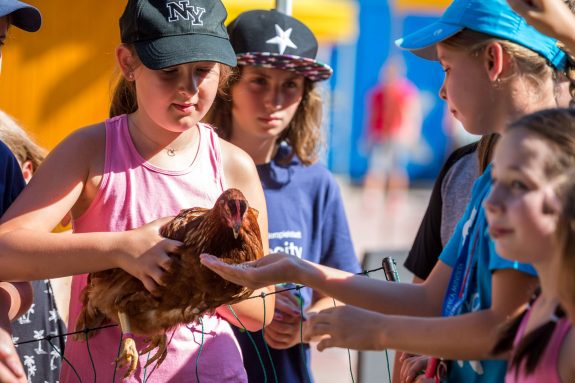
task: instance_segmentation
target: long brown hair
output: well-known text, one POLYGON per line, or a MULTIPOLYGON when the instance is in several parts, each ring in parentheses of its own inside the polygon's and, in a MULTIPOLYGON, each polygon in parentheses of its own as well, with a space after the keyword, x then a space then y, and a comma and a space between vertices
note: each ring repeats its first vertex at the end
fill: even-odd
MULTIPOLYGON (((570 92, 572 97, 571 104, 575 103, 575 69, 572 63, 568 63, 564 73, 560 73, 551 66, 544 57, 533 51, 516 43, 510 41, 497 38, 490 35, 478 32, 468 29, 462 31, 441 43, 448 46, 459 49, 463 49, 473 55, 478 55, 490 42, 498 42, 502 47, 513 59, 513 63, 515 67, 515 75, 521 76, 531 82, 534 87, 541 87, 550 76, 556 82, 563 78, 564 74, 571 81, 570 88, 570 92)), ((498 134, 490 134, 481 137, 478 147, 478 155, 481 172, 483 172, 490 162, 494 148, 499 136, 498 134)))
MULTIPOLYGON (((306 166, 316 162, 323 143, 323 138, 321 130, 322 112, 322 102, 320 94, 314 83, 305 77, 303 97, 292 120, 277 141, 278 146, 282 141, 288 143, 291 149, 290 155, 282 159, 282 163, 289 162, 295 154, 306 166)), ((222 92, 218 94, 210 110, 204 119, 205 122, 209 123, 215 127, 220 137, 229 141, 232 134, 232 109, 233 101, 231 95, 231 89, 240 80, 242 73, 241 67, 233 69, 228 81, 222 92)))
MULTIPOLYGON (((116 85, 113 91, 109 113, 109 117, 114 117, 123 114, 129 114, 135 112, 138 108, 136 93, 136 85, 135 81, 129 81, 122 75, 121 71, 118 70, 116 85)), ((231 72, 231 67, 221 63, 218 63, 220 71, 218 93, 222 92, 225 87, 231 72)), ((125 44, 134 57, 138 65, 143 65, 138 58, 136 50, 130 44, 125 44)))
MULTIPOLYGON (((568 258, 567 267, 573 275, 575 269, 575 263, 573 256, 575 249, 575 234, 573 226, 568 224, 575 218, 575 199, 565 191, 564 183, 569 179, 564 175, 575 167, 575 110, 561 108, 543 110, 523 117, 510 125, 509 130, 521 129, 542 139, 551 147, 553 155, 544 165, 545 172, 550 182, 554 185, 556 194, 561 198, 564 194, 567 198, 567 203, 563 209, 564 213, 560 215, 557 231, 559 241, 563 248, 564 258, 568 258)), ((524 363, 526 374, 532 373, 536 368, 541 356, 555 329, 556 321, 552 319, 532 331, 523 338, 514 350, 509 368, 518 371, 520 366, 524 363)), ((515 335, 523 318, 528 311, 525 310, 506 324, 503 328, 498 342, 492 351, 496 355, 507 351, 512 348, 515 335)), ((571 286, 573 292, 574 279, 572 275, 565 278, 567 284, 571 286)), ((564 315, 562 310, 557 310, 556 316, 564 315)))

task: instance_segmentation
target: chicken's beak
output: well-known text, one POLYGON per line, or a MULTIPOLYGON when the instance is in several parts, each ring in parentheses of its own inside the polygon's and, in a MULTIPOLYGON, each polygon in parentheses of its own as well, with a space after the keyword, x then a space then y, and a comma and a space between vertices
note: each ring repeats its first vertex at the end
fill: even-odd
POLYGON ((241 223, 235 223, 233 226, 233 234, 235 239, 237 239, 241 228, 241 223))

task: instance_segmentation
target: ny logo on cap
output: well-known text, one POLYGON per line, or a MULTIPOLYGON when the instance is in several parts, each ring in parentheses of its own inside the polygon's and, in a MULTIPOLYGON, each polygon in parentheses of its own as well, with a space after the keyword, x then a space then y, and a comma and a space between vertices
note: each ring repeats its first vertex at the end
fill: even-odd
POLYGON ((203 25, 202 17, 206 11, 205 8, 190 5, 190 0, 184 0, 182 1, 177 1, 167 2, 166 5, 169 11, 169 16, 168 21, 171 22, 182 20, 192 21, 192 25, 203 25))

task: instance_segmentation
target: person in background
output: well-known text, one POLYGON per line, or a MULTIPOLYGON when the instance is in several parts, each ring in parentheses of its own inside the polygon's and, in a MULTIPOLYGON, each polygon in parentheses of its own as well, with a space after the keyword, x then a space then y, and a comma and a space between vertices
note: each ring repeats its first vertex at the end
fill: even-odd
MULTIPOLYGON (((0 282, 0 381, 7 383, 26 381, 26 376, 14 347, 11 335, 10 321, 25 313, 32 304, 33 294, 31 284, 27 283, 18 283, 0 282)), ((11 0, 1 0, 0 5, 0 74, 2 69, 2 55, 9 27, 14 26, 29 32, 36 32, 41 27, 41 14, 36 8, 22 2, 11 0)), ((5 144, 0 141, 0 217, 22 190, 25 184, 18 162, 5 144)), ((0 268, 4 267, 3 262, 0 262, 0 268)))
MULTIPOLYGON (((43 336, 65 334, 70 291, 70 276, 51 280, 47 279, 32 281, 34 296, 33 306, 13 324, 13 339, 17 342, 25 342, 43 336)), ((21 344, 17 348, 18 353, 24 362, 28 382, 35 382, 56 381, 59 377, 61 361, 61 356, 64 351, 65 337, 55 337, 50 344, 45 341, 21 344)), ((44 159, 45 151, 31 139, 29 135, 7 114, 0 110, 0 141, 4 142, 16 157, 21 169, 24 180, 27 184, 44 159)))
POLYGON ((410 154, 415 154, 415 148, 421 137, 422 113, 419 92, 416 86, 405 77, 405 66, 400 55, 390 57, 381 70, 380 77, 380 83, 370 91, 367 97, 368 115, 367 133, 365 139, 369 154, 369 163, 368 170, 364 183, 365 198, 370 200, 392 192, 403 192, 409 187, 409 179, 407 171, 410 154))
MULTIPOLYGON (((229 24, 228 31, 238 62, 224 91, 218 95, 206 119, 216 127, 219 135, 247 152, 255 162, 264 191, 268 210, 269 244, 271 251, 281 251, 295 257, 355 273, 360 270, 351 239, 340 192, 335 180, 326 168, 318 162, 322 140, 322 101, 317 82, 331 77, 332 69, 316 59, 318 42, 308 27, 296 19, 274 10, 253 10, 241 14, 229 24)), ((281 382, 311 382, 309 345, 302 342, 301 324, 309 314, 334 305, 335 301, 309 288, 276 294, 276 308, 273 320, 262 332, 250 334, 236 329, 235 333, 242 348, 245 366, 250 382, 262 382, 266 376, 273 381, 275 376, 281 382), (267 345, 270 349, 271 360, 264 356, 262 367, 256 352, 266 356, 267 345), (249 340, 250 335, 255 340, 257 351, 249 340)), ((278 286, 279 290, 294 285, 278 286)))

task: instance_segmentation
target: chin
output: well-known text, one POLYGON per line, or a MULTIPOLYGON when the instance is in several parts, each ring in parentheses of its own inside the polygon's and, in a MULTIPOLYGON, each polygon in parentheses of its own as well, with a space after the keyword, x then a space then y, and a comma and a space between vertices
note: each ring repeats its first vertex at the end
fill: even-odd
POLYGON ((496 243, 495 249, 497 253, 499 256, 508 260, 515 261, 524 262, 520 259, 518 259, 517 255, 519 255, 517 251, 513 251, 513 249, 508 246, 505 246, 500 243, 496 243))

